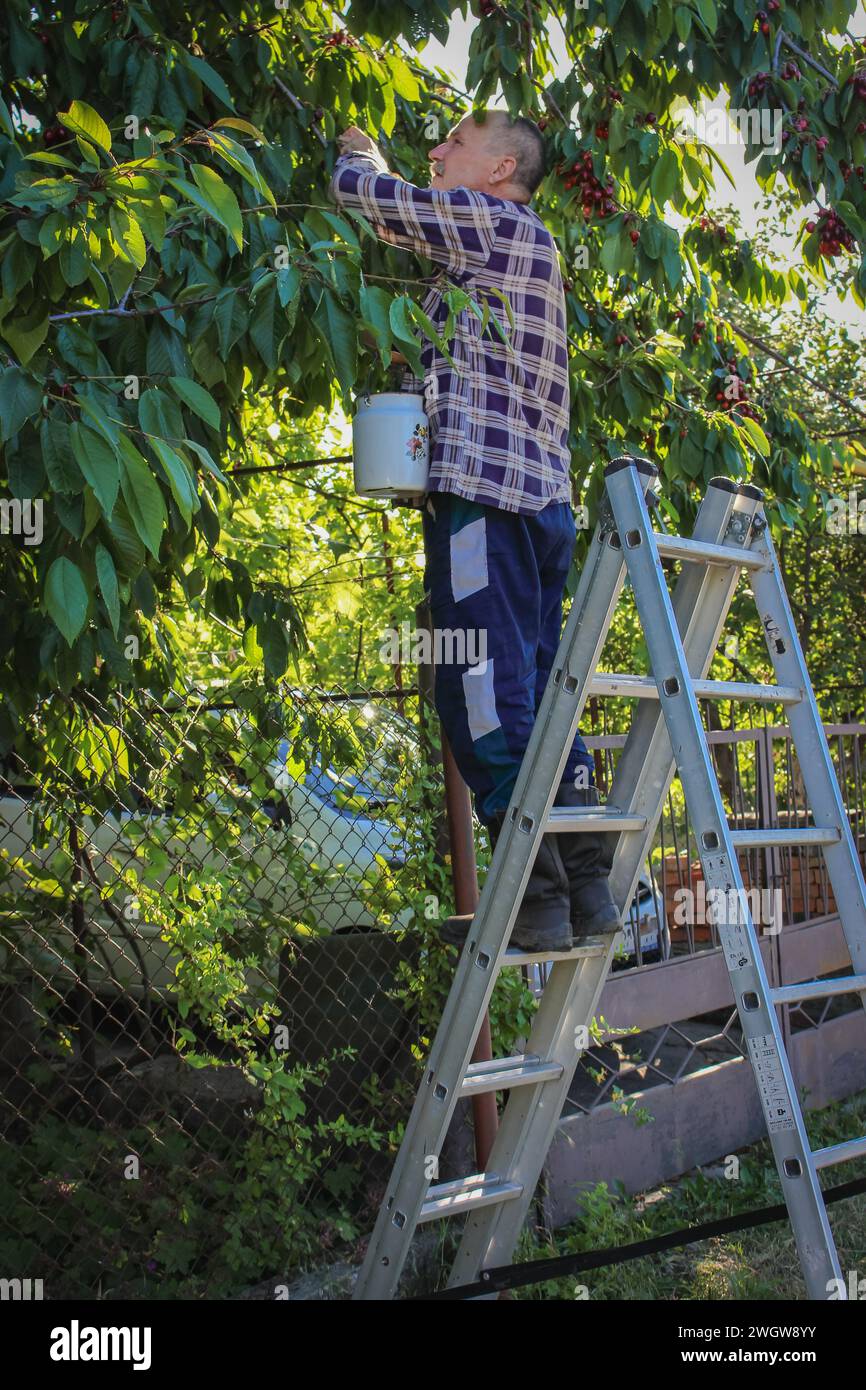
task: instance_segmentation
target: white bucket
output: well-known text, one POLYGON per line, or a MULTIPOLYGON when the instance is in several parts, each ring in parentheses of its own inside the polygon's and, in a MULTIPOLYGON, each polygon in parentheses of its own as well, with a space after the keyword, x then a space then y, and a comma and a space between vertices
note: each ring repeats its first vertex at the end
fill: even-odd
POLYGON ((379 498, 419 496, 427 491, 429 426, 423 407, 423 395, 405 392, 391 392, 359 397, 353 423, 353 453, 355 490, 361 497, 379 498))

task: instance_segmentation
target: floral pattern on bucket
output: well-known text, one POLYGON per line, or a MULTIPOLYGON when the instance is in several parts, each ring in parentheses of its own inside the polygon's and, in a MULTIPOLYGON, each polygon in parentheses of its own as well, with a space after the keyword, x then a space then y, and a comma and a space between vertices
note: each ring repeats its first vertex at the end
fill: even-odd
POLYGON ((411 459, 414 460, 425 451, 427 443, 427 439, 429 427, 419 423, 415 425, 412 435, 406 440, 406 456, 411 459))

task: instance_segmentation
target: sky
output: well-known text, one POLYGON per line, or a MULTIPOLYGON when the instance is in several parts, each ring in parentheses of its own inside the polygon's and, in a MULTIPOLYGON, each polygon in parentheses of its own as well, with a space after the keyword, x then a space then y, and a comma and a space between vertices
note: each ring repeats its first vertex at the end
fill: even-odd
MULTIPOLYGON (((746 164, 743 157, 744 147, 741 142, 727 142, 719 151, 730 171, 734 182, 733 188, 721 172, 716 170, 716 206, 733 205, 738 209, 744 233, 754 233, 763 193, 754 176, 755 163, 746 164)), ((452 75, 457 86, 464 88, 471 34, 478 21, 470 12, 465 19, 455 14, 445 46, 433 39, 429 41, 420 56, 425 65, 442 67, 452 75)), ((842 303, 834 293, 824 296, 825 309, 831 318, 846 325, 850 332, 860 337, 866 336, 866 316, 850 296, 842 303)), ((550 45, 560 76, 565 76, 570 67, 561 30, 554 24, 549 31, 550 45)), ((794 237, 786 238, 778 234, 770 241, 779 267, 787 266, 799 253, 792 251, 794 237)), ((866 9, 862 4, 851 25, 851 32, 857 37, 866 37, 866 9)), ((668 220, 680 229, 685 225, 684 220, 669 212, 668 220)))

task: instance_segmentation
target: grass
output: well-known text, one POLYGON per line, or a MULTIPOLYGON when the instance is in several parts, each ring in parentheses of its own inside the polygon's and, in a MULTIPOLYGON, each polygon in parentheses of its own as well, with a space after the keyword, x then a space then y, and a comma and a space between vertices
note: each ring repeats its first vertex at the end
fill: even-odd
MULTIPOLYGON (((626 1263, 580 1273, 513 1291, 511 1297, 527 1300, 587 1298, 598 1300, 806 1300, 806 1290, 789 1222, 783 1220, 762 1227, 704 1241, 626 1263)), ((627 1244, 783 1201, 769 1141, 764 1140, 739 1152, 739 1176, 726 1179, 722 1163, 706 1166, 647 1194, 627 1194, 618 1183, 601 1183, 584 1197, 581 1217, 546 1238, 541 1231, 525 1232, 515 1254, 515 1263, 627 1244)), ((832 1204, 828 1210, 845 1282, 851 1269, 866 1280, 866 1193, 832 1204)), ((812 1149, 866 1134, 866 1092, 805 1116, 812 1149)), ((866 1176, 866 1158, 822 1171, 824 1189, 866 1176)))

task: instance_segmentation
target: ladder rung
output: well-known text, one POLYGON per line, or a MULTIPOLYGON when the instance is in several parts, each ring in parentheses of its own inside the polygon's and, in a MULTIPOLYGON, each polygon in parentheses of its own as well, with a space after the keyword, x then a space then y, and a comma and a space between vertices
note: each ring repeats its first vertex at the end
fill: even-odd
MULTIPOLYGON (((543 952, 527 951, 517 948, 507 949, 500 959, 500 968, 526 965, 551 961, 571 961, 602 956, 606 954, 609 949, 611 938, 589 938, 589 944, 566 951, 547 951, 543 952)), ((615 935, 620 938, 623 934, 619 932, 615 935)))
POLYGON ((775 847, 834 844, 841 839, 840 829, 833 827, 796 827, 788 829, 778 830, 761 829, 753 831, 731 831, 731 839, 734 847, 741 848, 775 847))
POLYGON ((866 1136, 856 1139, 847 1141, 813 1152, 812 1156, 816 1167, 821 1168, 828 1167, 866 1155, 866 1136))
POLYGON ((520 1183, 501 1180, 497 1174, 483 1173, 432 1186, 429 1190, 429 1195, 420 1208, 419 1224, 440 1217, 452 1215, 470 1208, 475 1208, 515 1199, 521 1195, 524 1186, 520 1183))
POLYGON ((562 1076, 563 1068, 561 1063, 545 1060, 537 1056, 524 1054, 506 1058, 478 1062, 470 1065, 461 1086, 461 1095, 471 1095, 556 1079, 562 1076))
POLYGON ((659 556, 694 562, 703 562, 739 566, 751 570, 764 569, 765 561, 760 555, 741 548, 696 541, 686 538, 653 533, 659 556))
MULTIPOLYGON (((804 694, 798 687, 706 680, 693 680, 692 685, 696 698, 733 699, 790 705, 800 703, 804 694)), ((590 695, 659 699, 658 685, 652 677, 621 673, 597 672, 590 685, 590 695)))
POLYGON ((625 813, 616 810, 596 807, 581 808, 569 807, 553 807, 550 812, 544 830, 554 833, 589 831, 638 831, 646 829, 646 816, 625 813))
POLYGON ((866 975, 852 975, 845 977, 812 981, 772 988, 769 993, 774 1004, 791 1003, 809 999, 822 998, 849 993, 857 993, 866 991, 866 975))

